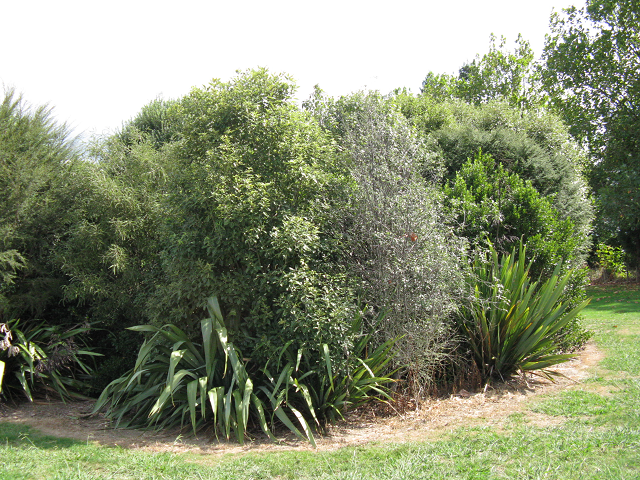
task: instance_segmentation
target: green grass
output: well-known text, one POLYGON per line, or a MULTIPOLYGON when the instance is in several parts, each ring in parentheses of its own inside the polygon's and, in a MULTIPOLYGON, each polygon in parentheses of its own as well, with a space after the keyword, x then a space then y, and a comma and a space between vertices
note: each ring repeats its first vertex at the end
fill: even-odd
POLYGON ((640 479, 640 288, 626 287, 593 287, 588 293, 595 298, 584 314, 597 344, 605 351, 606 357, 592 372, 589 380, 559 393, 530 400, 528 410, 507 416, 499 427, 482 426, 455 429, 436 441, 384 444, 342 448, 335 451, 292 451, 211 456, 188 454, 158 454, 107 447, 44 436, 24 426, 0 423, 0 479, 298 479, 523 479, 640 479), (532 411, 555 420, 545 427, 537 426, 529 419, 532 411))

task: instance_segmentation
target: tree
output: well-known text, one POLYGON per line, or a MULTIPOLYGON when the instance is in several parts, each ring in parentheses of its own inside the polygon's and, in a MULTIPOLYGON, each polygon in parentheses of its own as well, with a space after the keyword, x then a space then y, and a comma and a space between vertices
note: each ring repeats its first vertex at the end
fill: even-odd
POLYGON ((598 157, 606 145, 607 125, 620 114, 630 114, 637 111, 640 92, 640 5, 634 0, 611 1, 607 0, 590 0, 584 8, 569 7, 563 14, 553 13, 550 24, 551 34, 547 38, 542 58, 544 62, 540 69, 543 81, 551 103, 567 122, 574 137, 584 143, 598 157))
POLYGON ((290 78, 261 69, 241 73, 229 82, 214 81, 205 88, 194 89, 174 106, 178 141, 165 147, 170 158, 163 202, 168 212, 162 226, 163 243, 159 258, 162 268, 162 279, 148 301, 150 319, 158 326, 170 320, 186 330, 202 318, 206 298, 216 294, 220 299, 231 338, 257 365, 263 365, 290 339, 296 346, 317 350, 326 342, 333 354, 340 356, 349 351, 351 339, 346 333, 356 309, 356 301, 343 276, 334 270, 333 241, 327 234, 327 222, 335 206, 348 197, 335 145, 311 117, 296 106, 293 100, 294 85, 290 78))
POLYGON ((623 244, 636 260, 640 260, 640 201, 637 179, 640 174, 640 150, 637 140, 640 126, 640 4, 635 0, 612 1, 608 0, 590 0, 582 10, 572 7, 559 14, 554 14, 551 19, 551 34, 547 39, 543 56, 544 63, 540 70, 551 103, 570 126, 570 132, 590 151, 593 161, 591 182, 598 199, 600 235, 613 237, 613 241, 623 244))
POLYGON ((542 273, 549 275, 557 265, 563 263, 570 268, 581 267, 582 257, 575 258, 578 250, 580 238, 575 235, 575 228, 570 218, 562 218, 551 202, 537 191, 529 180, 525 181, 515 172, 509 172, 504 165, 495 161, 492 156, 479 151, 472 159, 468 159, 456 173, 456 177, 445 186, 446 204, 457 217, 460 234, 469 239, 473 246, 480 247, 487 239, 504 252, 509 252, 521 242, 528 246, 528 261, 532 262, 532 273, 536 276, 542 273))
POLYGON ((171 109, 179 103, 174 100, 165 100, 158 98, 142 108, 140 112, 131 120, 124 125, 118 136, 120 140, 129 145, 139 140, 140 135, 150 139, 156 149, 177 139, 178 126, 176 125, 177 119, 174 114, 175 109, 171 109))
POLYGON ((56 124, 49 107, 30 108, 22 98, 9 89, 0 105, 0 275, 2 279, 0 295, 4 300, 0 306, 0 323, 19 317, 24 321, 47 318, 57 322, 55 313, 66 309, 61 303, 66 278, 55 259, 56 248, 64 237, 70 224, 76 221, 78 211, 76 201, 82 190, 82 184, 77 177, 78 151, 65 125, 56 124))
POLYGON ((464 64, 460 69, 457 77, 446 75, 438 75, 431 72, 424 79, 421 90, 423 94, 442 100, 456 98, 478 105, 494 100, 503 100, 514 106, 529 108, 538 105, 541 101, 538 91, 536 72, 534 68, 534 54, 529 43, 519 35, 516 41, 516 46, 512 53, 506 49, 506 37, 501 37, 499 41, 495 36, 491 35, 489 52, 481 56, 477 55, 473 61, 464 64))
POLYGON ((394 103, 374 93, 357 93, 334 101, 325 99, 324 110, 314 101, 315 112, 334 135, 344 155, 353 188, 342 211, 336 216, 331 229, 332 235, 340 240, 339 261, 355 284, 360 297, 374 312, 385 312, 384 321, 378 326, 383 341, 400 337, 396 345, 398 365, 407 365, 407 375, 412 391, 418 395, 432 384, 436 376, 448 359, 454 342, 451 325, 451 314, 456 309, 461 291, 465 245, 452 229, 449 216, 443 211, 439 184, 441 169, 430 161, 430 155, 424 144, 394 103))
POLYGON ((577 240, 576 249, 572 255, 577 262, 585 257, 589 249, 593 209, 584 172, 585 155, 569 134, 566 127, 557 115, 544 110, 525 110, 497 101, 477 106, 466 104, 458 100, 439 102, 425 95, 416 96, 398 95, 394 100, 403 112, 424 136, 431 152, 430 158, 432 163, 437 158, 445 167, 445 179, 451 182, 467 160, 474 157, 480 149, 484 154, 488 154, 507 171, 516 174, 528 182, 557 209, 562 219, 570 219, 574 226, 574 235, 577 240))

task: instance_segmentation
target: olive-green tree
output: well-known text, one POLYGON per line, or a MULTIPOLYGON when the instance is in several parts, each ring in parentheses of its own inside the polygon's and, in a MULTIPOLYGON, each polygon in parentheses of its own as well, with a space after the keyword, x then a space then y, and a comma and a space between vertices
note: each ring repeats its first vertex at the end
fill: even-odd
POLYGON ((393 102, 375 93, 362 92, 335 100, 323 97, 317 92, 307 105, 334 136, 344 155, 353 189, 346 205, 333 225, 334 236, 340 240, 339 262, 354 281, 361 297, 373 311, 386 312, 384 321, 378 325, 382 339, 402 337, 396 344, 398 364, 407 365, 406 376, 414 393, 419 394, 432 385, 435 378, 451 359, 449 355, 455 343, 451 327, 451 313, 456 309, 462 287, 463 258, 466 250, 464 244, 451 228, 450 219, 442 208, 439 181, 443 170, 393 102))

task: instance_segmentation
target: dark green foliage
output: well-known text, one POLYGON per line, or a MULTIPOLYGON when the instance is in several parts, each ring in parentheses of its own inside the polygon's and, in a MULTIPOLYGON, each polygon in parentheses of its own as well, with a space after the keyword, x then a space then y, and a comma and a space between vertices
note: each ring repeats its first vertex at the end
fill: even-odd
POLYGON ((3 280, 0 286, 0 322, 6 322, 13 318, 22 318, 24 322, 45 317, 52 322, 69 321, 56 316, 60 312, 61 288, 66 282, 54 258, 54 251, 75 219, 74 203, 82 188, 76 184, 75 174, 77 153, 64 125, 57 125, 52 118, 50 110, 45 107, 30 110, 21 98, 12 91, 7 91, 0 107, 0 272, 3 280))
POLYGON ((508 170, 518 174, 525 180, 529 180, 542 195, 550 197, 563 218, 570 217, 585 237, 589 234, 593 212, 583 171, 587 159, 572 139, 558 117, 548 112, 521 110, 495 102, 474 107, 457 102, 437 103, 428 96, 412 97, 404 95, 395 99, 404 114, 425 136, 433 152, 441 157, 446 167, 446 175, 450 180, 465 162, 479 151, 491 155, 508 170))
POLYGON ((592 172, 592 182, 597 193, 598 219, 596 226, 596 233, 601 239, 623 247, 626 252, 630 266, 640 267, 640 121, 637 117, 637 113, 619 113, 607 125, 606 149, 603 160, 592 172))
POLYGON ((59 326, 48 326, 41 324, 34 326, 21 326, 19 321, 11 321, 7 323, 0 323, 0 398, 15 400, 17 396, 24 396, 32 402, 34 395, 55 394, 64 400, 83 397, 76 392, 87 389, 86 381, 92 374, 92 368, 82 357, 97 355, 83 344, 83 339, 90 330, 89 326, 75 326, 65 329, 59 326))
POLYGON ((562 219, 549 200, 540 194, 529 181, 524 181, 518 174, 508 172, 502 164, 496 162, 491 155, 479 152, 472 161, 471 158, 461 166, 454 179, 445 186, 444 191, 446 198, 445 203, 455 214, 463 236, 469 239, 474 249, 483 246, 485 239, 489 239, 503 251, 509 251, 520 242, 526 242, 529 251, 526 259, 532 263, 533 275, 549 274, 565 259, 570 259, 573 267, 581 267, 582 256, 576 258, 576 254, 579 250, 578 240, 573 223, 569 218, 562 219))
POLYGON ((565 297, 565 289, 571 278, 570 272, 561 276, 561 265, 557 266, 552 275, 545 281, 531 282, 529 275, 529 265, 525 258, 525 248, 521 245, 518 254, 514 248, 511 254, 500 255, 489 243, 489 254, 476 256, 473 265, 473 274, 470 278, 469 287, 472 293, 472 301, 460 309, 459 324, 460 331, 472 352, 475 363, 484 381, 494 377, 504 379, 519 372, 538 371, 549 376, 547 368, 573 358, 569 355, 556 353, 555 335, 568 325, 589 302, 587 300, 572 308, 570 299, 565 297))
MULTIPOLYGON (((587 282, 587 270, 583 265, 586 256, 584 236, 577 229, 570 218, 563 218, 553 205, 549 198, 540 194, 529 181, 525 181, 518 174, 509 172, 489 155, 479 152, 473 160, 469 159, 457 173, 455 179, 445 185, 445 203, 457 217, 461 235, 468 238, 473 249, 484 250, 486 240, 492 241, 500 252, 508 252, 522 242, 527 245, 526 258, 533 276, 549 277, 556 269, 558 265, 562 266, 561 274, 571 272, 565 294, 573 306, 584 300, 584 287, 587 282)), ((555 337, 556 348, 560 351, 569 352, 581 347, 590 338, 578 318, 571 321, 555 337)))
POLYGON ((184 331, 171 324, 167 324, 160 328, 148 325, 129 327, 133 331, 154 333, 142 346, 133 369, 107 386, 93 408, 97 412, 108 404, 107 416, 114 421, 114 426, 154 426, 160 428, 183 426, 190 421, 194 433, 210 418, 215 428, 216 436, 221 432, 228 440, 232 431, 240 443, 244 443, 250 412, 260 420, 260 424, 266 433, 271 435, 266 423, 262 401, 255 395, 253 385, 241 356, 232 344, 228 342, 217 299, 210 299, 211 315, 201 321, 201 343, 193 343, 184 331))
MULTIPOLYGON (((562 255, 572 267, 580 266, 585 260, 591 244, 590 239, 593 209, 583 172, 585 159, 584 155, 568 135, 566 128, 557 117, 549 113, 520 110, 501 103, 491 103, 475 107, 457 102, 435 103, 434 99, 425 96, 415 97, 400 95, 395 99, 403 112, 423 133, 434 155, 441 158, 446 168, 446 179, 452 183, 459 171, 480 151, 492 157, 505 174, 515 175, 530 183, 544 201, 557 210, 557 214, 548 213, 564 225, 564 232, 558 232, 559 236, 568 240, 569 244, 550 248, 563 250, 562 255)), ((518 238, 533 233, 525 228, 520 233, 514 222, 511 231, 502 230, 504 235, 518 238)), ((556 258, 550 255, 538 261, 549 271, 553 270, 556 258)), ((487 221, 482 219, 469 218, 464 222, 487 221)), ((507 213, 494 211, 494 219, 507 213)), ((518 215, 523 218, 522 209, 518 215)), ((548 233, 552 228, 545 228, 548 233)))
POLYGON ((292 340, 282 347, 277 362, 257 368, 255 361, 245 359, 229 340, 217 298, 211 297, 208 303, 209 316, 201 321, 200 343, 193 342, 186 333, 174 325, 168 324, 160 328, 148 325, 130 328, 136 331, 154 334, 141 346, 134 369, 107 386, 94 407, 95 413, 108 405, 107 414, 117 426, 181 427, 190 422, 194 433, 205 426, 212 426, 216 435, 221 434, 228 439, 232 432, 242 445, 252 422, 256 422, 269 437, 275 440, 271 432, 276 420, 300 437, 306 438, 315 446, 312 425, 320 426, 351 406, 357 406, 380 396, 388 396, 384 384, 393 381, 381 374, 390 357, 391 341, 367 355, 370 335, 362 335, 360 316, 352 322, 350 334, 358 339, 351 358, 345 363, 350 367, 339 371, 333 364, 326 343, 321 348, 306 351, 291 349, 292 340))
POLYGON ((638 54, 640 46, 640 6, 636 0, 613 1, 603 0, 588 0, 584 8, 571 7, 551 18, 551 34, 547 38, 543 58, 544 62, 540 69, 551 103, 569 126, 571 132, 590 152, 593 162, 591 181, 598 203, 597 233, 600 240, 624 247, 635 265, 640 261, 640 198, 639 194, 640 150, 638 143, 640 124, 638 113, 640 106, 640 58, 638 54))

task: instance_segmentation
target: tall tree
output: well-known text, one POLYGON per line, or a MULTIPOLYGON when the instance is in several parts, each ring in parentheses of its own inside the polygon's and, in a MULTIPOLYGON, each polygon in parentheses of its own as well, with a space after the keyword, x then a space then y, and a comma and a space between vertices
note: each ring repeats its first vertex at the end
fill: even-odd
POLYGON ((520 34, 515 43, 514 51, 508 51, 506 38, 491 35, 489 52, 481 56, 478 54, 473 61, 464 64, 460 69, 457 77, 444 74, 440 75, 430 72, 425 78, 422 85, 422 93, 441 99, 459 98, 469 103, 479 105, 492 100, 501 99, 514 106, 527 108, 540 103, 540 98, 536 71, 534 67, 534 54, 528 42, 520 34))
POLYGON ((451 217, 444 211, 438 185, 440 170, 418 134, 393 102, 373 93, 357 93, 334 101, 316 96, 315 101, 308 103, 323 125, 333 133, 340 149, 344 154, 354 188, 342 213, 330 227, 333 236, 341 242, 339 261, 356 284, 359 296, 372 310, 385 312, 384 320, 378 325, 380 336, 386 339, 402 337, 396 344, 398 364, 408 366, 412 388, 418 391, 431 382, 451 349, 453 337, 449 318, 461 293, 461 267, 459 259, 464 257, 464 245, 451 226, 451 217))
POLYGON ((503 102, 492 102, 478 106, 469 105, 458 101, 439 102, 428 96, 398 95, 394 100, 399 105, 402 112, 425 137, 434 157, 440 158, 448 180, 453 180, 467 160, 474 157, 480 149, 484 154, 489 154, 508 171, 517 174, 524 180, 529 180, 537 191, 548 199, 558 211, 562 219, 570 218, 575 227, 575 235, 580 238, 574 258, 578 264, 589 250, 593 208, 583 170, 586 156, 569 134, 565 125, 556 115, 544 110, 525 110, 507 105, 503 102))
POLYGON ((551 103, 569 124, 571 133, 589 150, 593 158, 592 184, 598 196, 600 233, 616 238, 637 261, 640 260, 640 198, 638 178, 640 174, 640 146, 637 138, 640 131, 640 3, 636 0, 589 0, 583 9, 572 7, 551 17, 551 34, 547 39, 543 56, 544 62, 540 70, 551 103))
POLYGON ((44 315, 59 307, 65 278, 54 260, 54 251, 67 230, 68 225, 74 221, 75 199, 79 191, 76 172, 77 151, 66 127, 55 122, 48 107, 30 108, 22 98, 10 89, 0 104, 0 280, 0 323, 13 318, 20 318, 26 321, 32 318, 42 319, 44 315))

